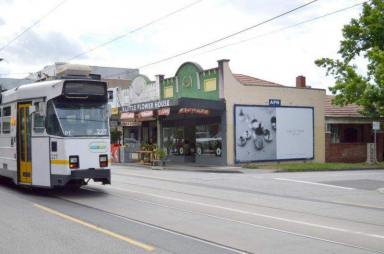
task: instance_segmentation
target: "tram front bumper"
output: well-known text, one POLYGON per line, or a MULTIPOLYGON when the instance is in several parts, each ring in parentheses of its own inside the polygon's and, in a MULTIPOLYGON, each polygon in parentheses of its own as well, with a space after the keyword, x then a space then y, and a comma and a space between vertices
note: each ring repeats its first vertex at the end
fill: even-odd
POLYGON ((91 179, 96 182, 101 182, 104 184, 110 184, 111 182, 111 173, 110 169, 90 169, 84 170, 78 169, 80 170, 73 170, 71 171, 71 175, 51 175, 51 185, 52 187, 59 186, 63 186, 67 185, 70 181, 82 180, 91 179))

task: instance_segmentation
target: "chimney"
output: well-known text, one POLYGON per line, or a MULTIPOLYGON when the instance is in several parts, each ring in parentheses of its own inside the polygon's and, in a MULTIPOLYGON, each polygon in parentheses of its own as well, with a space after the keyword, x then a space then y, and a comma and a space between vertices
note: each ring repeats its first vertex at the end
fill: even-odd
POLYGON ((296 87, 299 88, 306 88, 306 80, 305 76, 299 75, 301 76, 297 76, 296 79, 296 87))

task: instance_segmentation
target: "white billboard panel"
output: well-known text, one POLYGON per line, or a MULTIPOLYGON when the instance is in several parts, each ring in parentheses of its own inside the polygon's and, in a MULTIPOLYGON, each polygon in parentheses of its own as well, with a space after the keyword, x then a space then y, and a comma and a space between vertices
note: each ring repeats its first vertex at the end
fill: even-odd
POLYGON ((313 158, 313 108, 288 108, 284 107, 282 108, 276 108, 277 127, 276 134, 276 139, 278 142, 276 154, 278 160, 302 158, 313 158))
POLYGON ((307 107, 278 107, 245 105, 235 105, 234 113, 235 127, 235 158, 236 162, 246 162, 269 161, 282 160, 305 159, 312 159, 314 153, 313 149, 314 145, 313 120, 313 108, 307 107))

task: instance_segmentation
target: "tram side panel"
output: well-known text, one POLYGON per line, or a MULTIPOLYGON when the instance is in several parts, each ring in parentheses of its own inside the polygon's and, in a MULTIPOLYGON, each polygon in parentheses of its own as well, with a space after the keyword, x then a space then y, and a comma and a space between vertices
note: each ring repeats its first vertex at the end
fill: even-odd
POLYGON ((32 137, 31 143, 32 149, 32 185, 35 186, 47 187, 51 187, 51 182, 50 158, 50 148, 49 137, 45 136, 41 136, 39 137, 32 137))
POLYGON ((4 105, 0 106, 1 117, 0 118, 0 175, 13 179, 14 182, 17 183, 17 157, 16 120, 16 115, 17 113, 15 105, 4 105), (10 107, 10 112, 8 111, 10 107))

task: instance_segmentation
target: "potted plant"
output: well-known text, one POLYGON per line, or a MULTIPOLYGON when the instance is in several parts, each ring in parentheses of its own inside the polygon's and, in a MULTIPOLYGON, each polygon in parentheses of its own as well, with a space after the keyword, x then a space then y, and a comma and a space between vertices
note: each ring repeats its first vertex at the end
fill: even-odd
POLYGON ((165 164, 166 155, 167 155, 164 149, 158 148, 156 149, 154 149, 154 153, 155 157, 154 164, 156 166, 164 166, 165 164))

